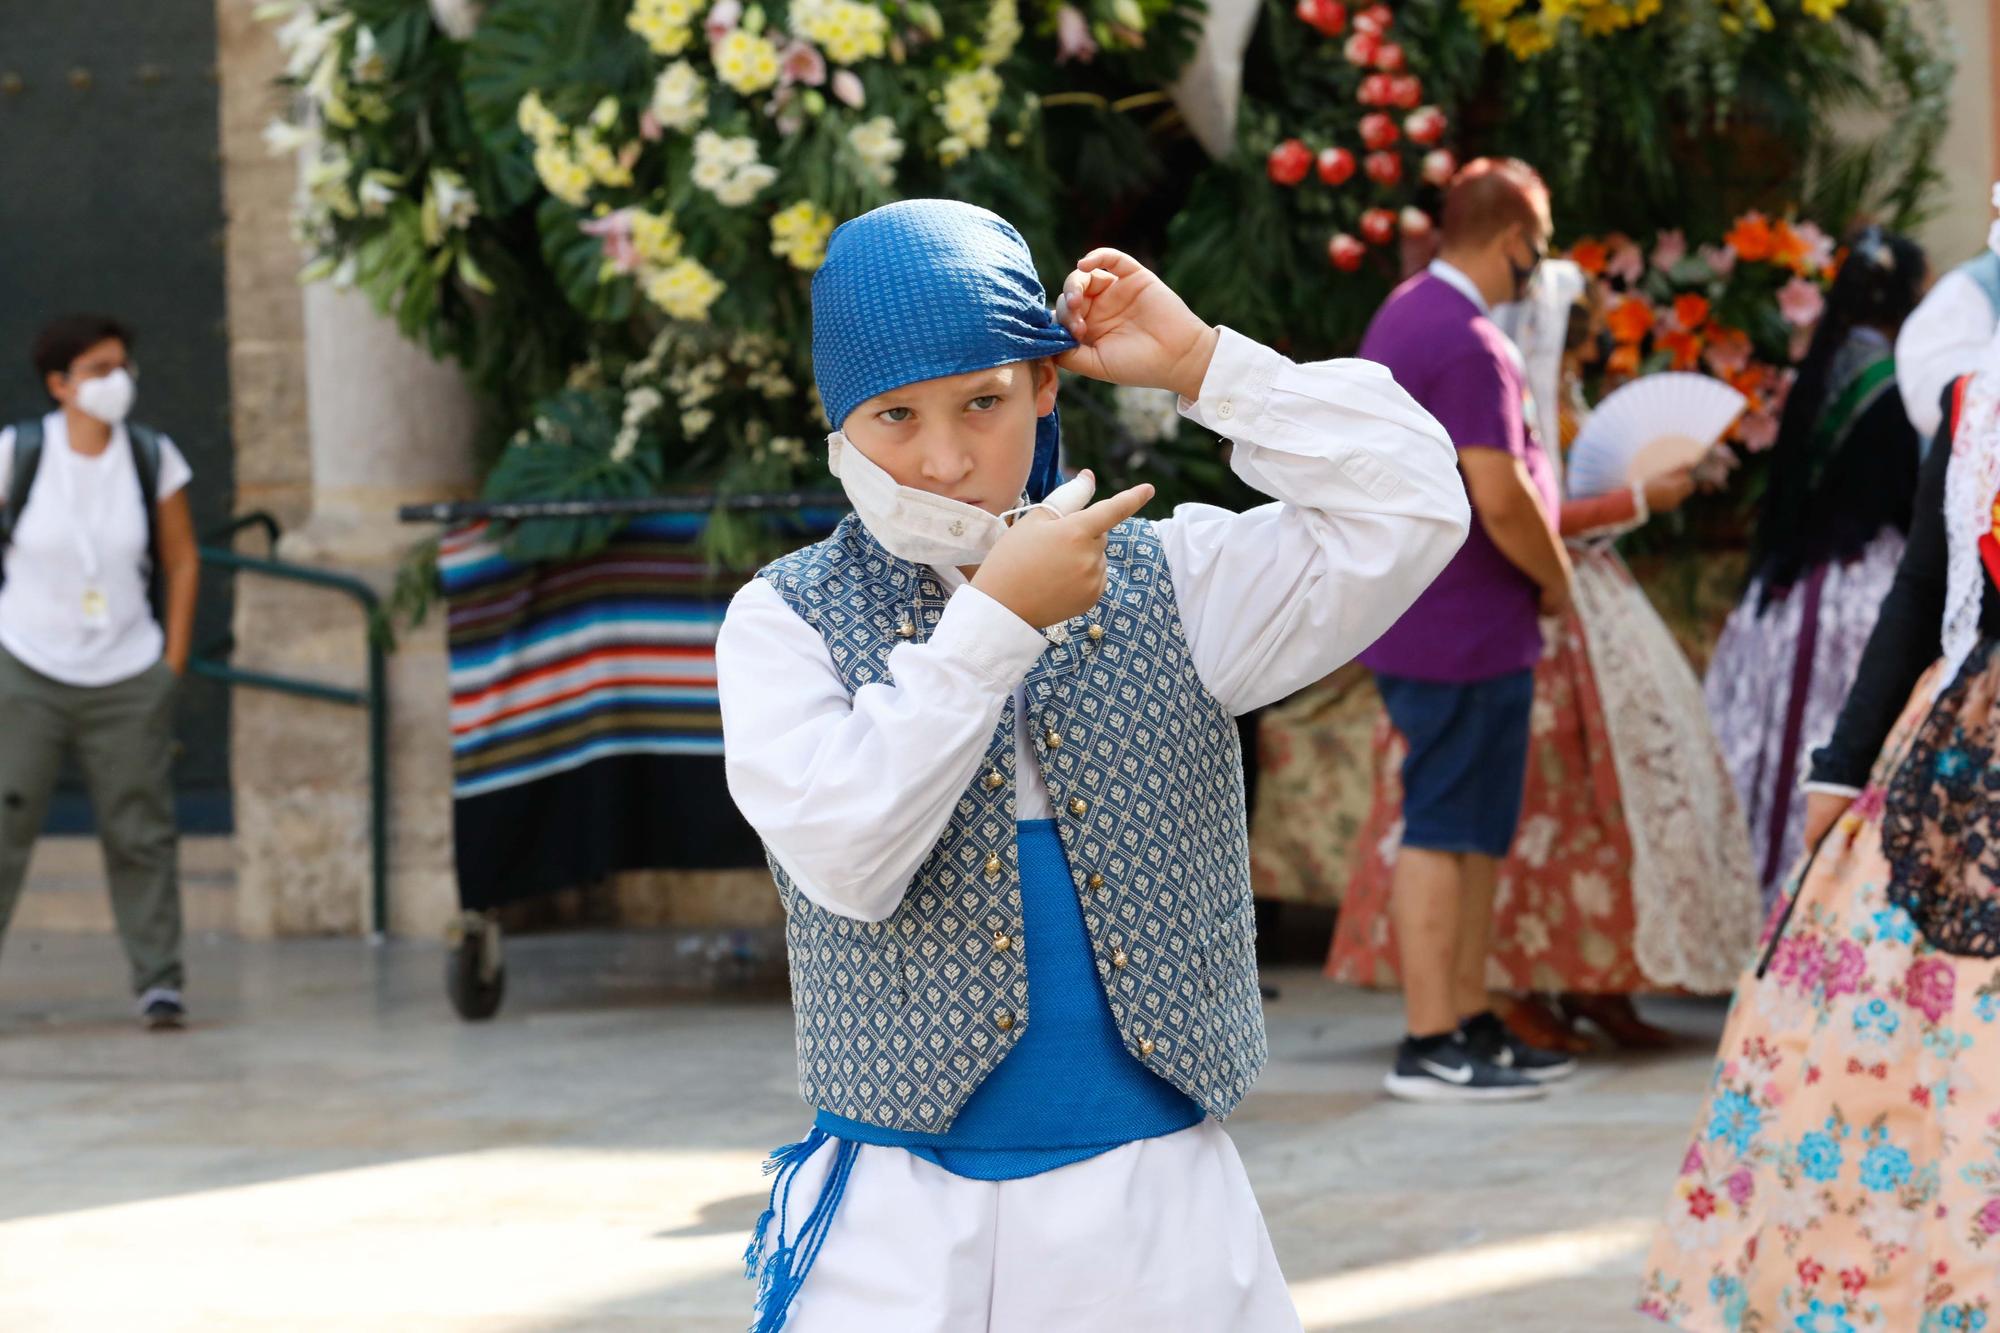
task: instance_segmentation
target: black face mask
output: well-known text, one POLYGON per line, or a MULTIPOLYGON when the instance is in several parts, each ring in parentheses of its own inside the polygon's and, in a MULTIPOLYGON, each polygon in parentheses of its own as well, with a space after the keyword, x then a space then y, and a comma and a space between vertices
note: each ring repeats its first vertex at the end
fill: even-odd
POLYGON ((1525 267, 1516 263, 1511 254, 1506 257, 1513 285, 1513 300, 1519 301, 1525 298, 1534 275, 1545 257, 1546 250, 1539 246, 1534 249, 1532 260, 1525 267))

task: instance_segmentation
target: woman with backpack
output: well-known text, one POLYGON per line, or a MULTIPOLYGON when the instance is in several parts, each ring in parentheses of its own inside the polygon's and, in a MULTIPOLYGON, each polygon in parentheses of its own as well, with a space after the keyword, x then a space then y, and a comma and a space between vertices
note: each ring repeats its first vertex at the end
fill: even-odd
POLYGON ((198 578, 198 555, 186 490, 192 469, 167 437, 126 420, 137 390, 130 331, 102 316, 69 316, 45 327, 32 350, 36 375, 55 406, 46 416, 0 430, 0 741, 0 933, 12 915, 65 753, 74 754, 86 780, 102 840, 114 910, 143 1024, 150 1030, 181 1027, 185 1019, 176 833, 171 776, 173 700, 190 651, 198 578))

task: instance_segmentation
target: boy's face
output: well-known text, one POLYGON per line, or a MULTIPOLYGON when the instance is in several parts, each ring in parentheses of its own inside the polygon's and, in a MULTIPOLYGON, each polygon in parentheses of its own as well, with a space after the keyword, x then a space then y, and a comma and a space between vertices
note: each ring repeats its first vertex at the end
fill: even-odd
POLYGON ((1017 506, 1032 466, 1037 419, 1055 408, 1059 380, 1052 360, 1037 360, 914 383, 874 397, 858 405, 839 427, 849 442, 902 485, 946 497, 999 514, 1017 506))

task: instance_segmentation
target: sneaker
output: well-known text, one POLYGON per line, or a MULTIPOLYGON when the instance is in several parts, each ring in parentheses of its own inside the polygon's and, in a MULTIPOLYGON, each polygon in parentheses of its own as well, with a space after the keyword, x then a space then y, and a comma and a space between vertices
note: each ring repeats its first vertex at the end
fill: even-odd
POLYGON ((1502 1069, 1517 1072, 1538 1083, 1554 1082, 1568 1077, 1577 1071, 1578 1062, 1570 1055, 1533 1046, 1522 1040, 1493 1012, 1489 1010, 1465 1021, 1460 1027, 1460 1038, 1477 1057, 1502 1069))
POLYGON ((1477 1056, 1467 1044, 1457 1039, 1420 1043, 1406 1037, 1399 1047, 1394 1068, 1385 1079, 1384 1088, 1392 1097, 1411 1102, 1489 1102, 1530 1100, 1546 1096, 1546 1088, 1517 1070, 1501 1068, 1477 1056))
POLYGON ((186 1027, 187 1014, 179 992, 157 988, 147 992, 139 1001, 141 1026, 148 1031, 161 1031, 180 1030, 186 1027))

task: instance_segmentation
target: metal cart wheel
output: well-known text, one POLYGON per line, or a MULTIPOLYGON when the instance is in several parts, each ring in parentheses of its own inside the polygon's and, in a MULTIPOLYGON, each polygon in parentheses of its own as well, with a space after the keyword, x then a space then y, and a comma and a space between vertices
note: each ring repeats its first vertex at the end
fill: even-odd
POLYGON ((501 931, 498 921, 490 913, 466 912, 453 922, 448 933, 448 951, 446 957, 446 989, 453 1007, 462 1020, 471 1022, 491 1019, 498 1011, 504 998, 506 977, 501 931))

